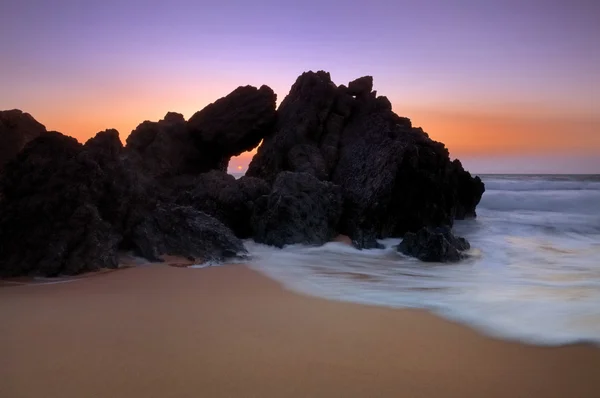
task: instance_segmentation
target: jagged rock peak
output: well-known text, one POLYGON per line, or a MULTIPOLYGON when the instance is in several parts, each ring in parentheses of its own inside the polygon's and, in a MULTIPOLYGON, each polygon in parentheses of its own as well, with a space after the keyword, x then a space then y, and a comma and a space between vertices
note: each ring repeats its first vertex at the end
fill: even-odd
POLYGON ((170 123, 176 123, 185 122, 185 119, 183 115, 179 113, 175 112, 167 112, 167 113, 161 121, 167 122, 170 123))
POLYGON ((354 80, 349 83, 348 88, 348 94, 355 96, 361 96, 366 95, 371 93, 373 89, 373 76, 365 76, 354 80))
POLYGON ((37 121, 29 114, 17 109, 0 111, 0 171, 6 163, 15 158, 18 153, 24 148, 27 143, 46 132, 46 127, 37 121))

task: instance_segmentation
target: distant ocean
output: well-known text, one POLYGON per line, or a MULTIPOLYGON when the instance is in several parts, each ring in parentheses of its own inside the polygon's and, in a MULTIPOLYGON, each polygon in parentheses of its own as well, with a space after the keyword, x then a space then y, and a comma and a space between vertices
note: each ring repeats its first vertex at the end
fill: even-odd
POLYGON ((456 222, 455 231, 469 240, 472 246, 471 258, 457 265, 428 265, 398 254, 394 248, 400 239, 384 240, 385 249, 360 251, 341 243, 329 243, 321 247, 289 246, 281 250, 249 241, 245 244, 253 256, 252 267, 279 281, 292 290, 331 299, 401 308, 412 307, 428 309, 446 318, 468 324, 492 336, 537 344, 554 345, 586 341, 600 343, 600 175, 482 175, 487 189, 478 207, 478 219, 456 222))

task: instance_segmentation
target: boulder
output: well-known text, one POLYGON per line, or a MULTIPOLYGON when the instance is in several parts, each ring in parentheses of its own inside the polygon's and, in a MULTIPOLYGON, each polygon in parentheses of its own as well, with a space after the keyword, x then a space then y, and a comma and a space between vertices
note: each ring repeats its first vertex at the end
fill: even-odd
POLYGON ((230 228, 238 238, 248 238, 252 236, 251 218, 255 201, 261 196, 269 194, 270 188, 266 182, 258 178, 245 176, 236 180, 233 176, 221 171, 214 170, 195 176, 182 176, 169 182, 169 195, 176 204, 187 206, 191 206, 216 218, 230 228))
POLYGON ((470 245, 464 238, 454 236, 449 227, 427 228, 420 229, 417 233, 407 232, 398 247, 398 251, 406 255, 415 257, 425 262, 456 262, 465 257, 464 251, 470 249, 470 245))
POLYGON ((191 207, 168 204, 160 204, 139 224, 133 229, 132 240, 138 254, 153 261, 160 260, 160 255, 170 255, 191 257, 205 261, 222 261, 243 256, 247 253, 241 241, 224 225, 214 218, 191 207))
POLYGON ((36 121, 31 115, 15 108, 14 110, 0 111, 0 170, 2 170, 6 162, 15 158, 18 153, 22 150, 27 143, 46 132, 45 126, 36 121))
POLYGON ((307 173, 282 172, 278 176, 269 195, 263 196, 256 201, 252 220, 255 241, 279 247, 291 244, 298 244, 321 245, 329 241, 337 235, 337 226, 342 209, 342 198, 340 188, 329 182, 321 181, 307 173))

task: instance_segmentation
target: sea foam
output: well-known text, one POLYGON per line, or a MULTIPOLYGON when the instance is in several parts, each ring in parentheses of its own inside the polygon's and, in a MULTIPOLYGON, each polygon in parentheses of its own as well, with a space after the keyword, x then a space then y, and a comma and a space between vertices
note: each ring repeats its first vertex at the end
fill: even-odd
POLYGON ((251 266, 296 291, 331 299, 398 308, 424 308, 452 320, 462 322, 492 336, 537 344, 552 345, 573 343, 582 341, 600 343, 600 202, 600 184, 591 177, 567 177, 487 176, 484 180, 488 188, 478 208, 478 219, 456 222, 455 231, 469 240, 473 248, 469 259, 458 264, 424 264, 400 254, 394 249, 400 239, 383 240, 384 249, 358 250, 341 242, 331 242, 319 247, 296 245, 278 249, 248 241, 246 245, 252 255, 251 266))

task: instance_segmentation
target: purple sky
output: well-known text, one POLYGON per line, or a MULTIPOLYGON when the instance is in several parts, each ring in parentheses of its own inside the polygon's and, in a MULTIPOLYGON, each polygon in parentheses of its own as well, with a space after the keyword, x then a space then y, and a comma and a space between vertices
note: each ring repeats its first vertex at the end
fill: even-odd
POLYGON ((561 172, 557 156, 570 159, 569 172, 600 172, 600 1, 484 1, 147 1, 8 1, 0 7, 0 109, 20 108, 33 114, 42 123, 83 140, 103 128, 116 126, 125 137, 143 119, 158 120, 169 110, 182 112, 186 117, 239 85, 269 84, 282 99, 297 76, 305 70, 328 69, 338 85, 365 74, 374 75, 377 92, 389 97, 397 113, 408 116, 436 138, 446 142, 453 155, 463 158, 475 168, 512 172, 533 168, 551 172, 561 172), (514 122, 512 130, 495 128, 498 116, 514 122), (553 144, 538 149, 535 142, 547 139, 553 144), (532 155, 537 156, 534 165, 525 161, 532 155), (510 162, 516 157, 526 162, 510 162))

